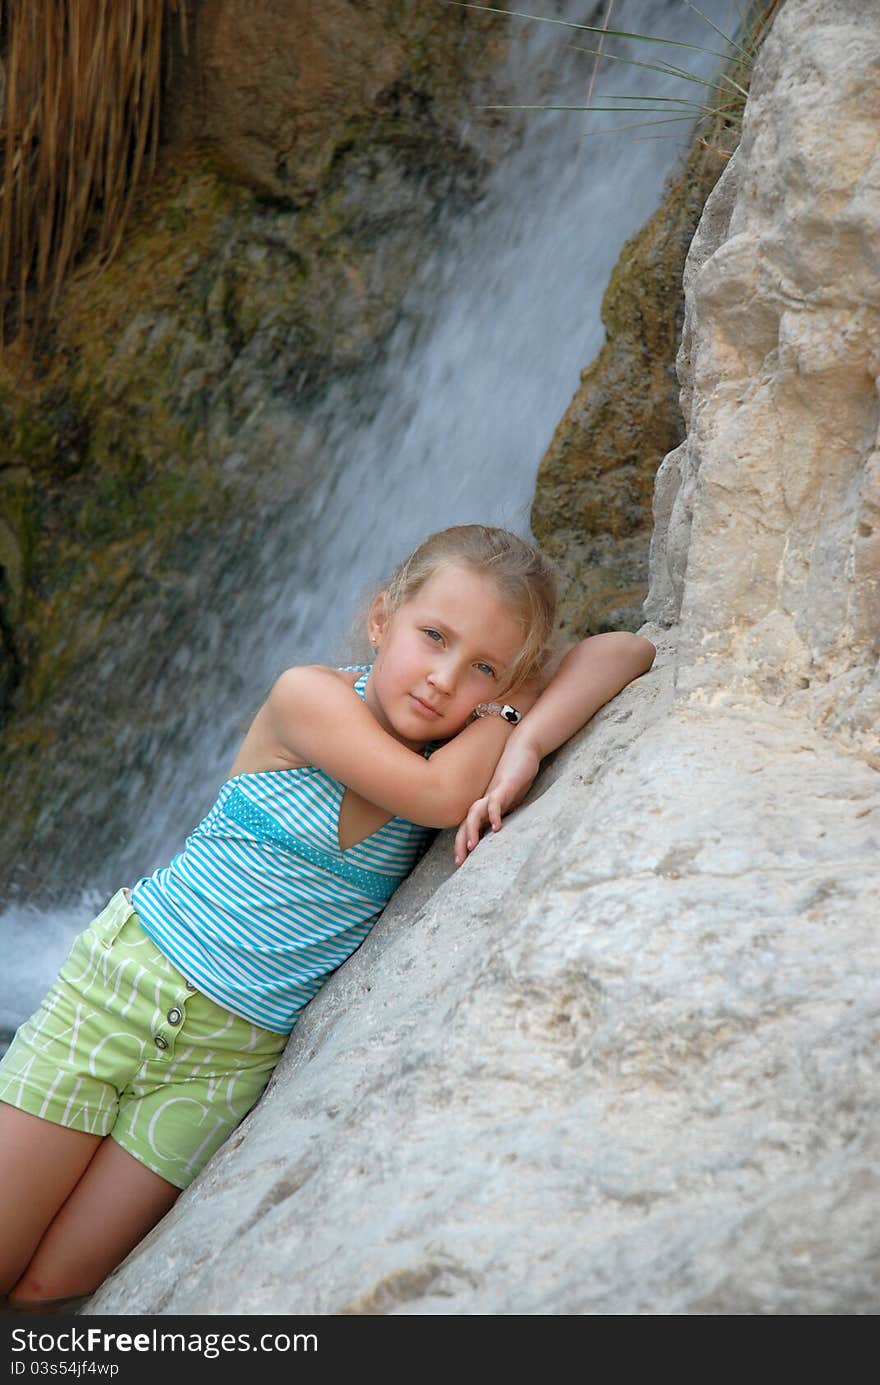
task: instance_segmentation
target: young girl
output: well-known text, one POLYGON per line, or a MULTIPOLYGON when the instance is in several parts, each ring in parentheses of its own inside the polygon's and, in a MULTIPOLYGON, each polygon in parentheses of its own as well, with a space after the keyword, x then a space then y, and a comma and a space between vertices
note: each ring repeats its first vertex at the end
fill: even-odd
POLYGON ((455 863, 461 866, 483 832, 523 799, 545 757, 654 660, 650 642, 625 632, 595 636, 551 657, 555 596, 552 574, 539 551, 505 530, 467 524, 430 537, 401 565, 370 606, 367 625, 375 663, 360 668, 294 667, 281 674, 256 715, 214 806, 169 866, 119 892, 73 945, 58 979, 35 1015, 20 1028, 0 1068, 0 1291, 22 1306, 90 1293, 164 1214, 262 1094, 302 1008, 366 936, 391 894, 423 853, 433 829, 456 826, 455 863))

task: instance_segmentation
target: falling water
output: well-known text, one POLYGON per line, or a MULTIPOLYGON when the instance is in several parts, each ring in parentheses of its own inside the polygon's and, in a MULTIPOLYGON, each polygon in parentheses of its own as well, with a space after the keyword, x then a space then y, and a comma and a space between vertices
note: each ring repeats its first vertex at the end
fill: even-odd
MULTIPOLYGON (((448 524, 481 520, 529 534, 529 513, 538 463, 578 383, 579 370, 594 357, 602 342, 601 299, 622 244, 656 208, 664 181, 691 141, 687 123, 612 132, 641 116, 525 111, 475 210, 439 227, 436 245, 406 297, 393 338, 367 384, 333 386, 299 446, 321 457, 320 480, 295 513, 284 515, 271 542, 261 536, 262 555, 242 555, 242 573, 258 573, 264 598, 267 550, 278 575, 260 622, 235 643, 239 677, 251 690, 253 708, 279 670, 293 661, 341 661, 352 614, 367 592, 424 535, 448 524)), ((191 668, 180 695, 192 697, 193 728, 211 719, 211 735, 193 733, 191 763, 159 764, 156 782, 142 806, 138 851, 143 872, 167 858, 209 803, 234 753, 242 707, 225 707, 206 670, 191 668)), ((45 912, 16 903, 0 919, 7 965, 0 986, 0 1040, 33 1008, 61 961, 70 939, 106 897, 106 881, 74 880, 70 907, 45 912)), ((510 81, 523 102, 578 102, 589 84, 594 58, 570 51, 572 42, 594 48, 596 36, 512 17, 516 70, 510 81)), ((722 49, 707 19, 731 32, 731 0, 701 0, 702 17, 683 0, 616 0, 610 25, 722 49)), ((693 98, 695 87, 606 60, 592 93, 642 91, 693 98)), ((538 0, 524 8, 594 24, 602 21, 608 3, 538 0)), ((662 49, 672 60, 709 75, 718 61, 703 53, 662 49)), ((616 40, 605 51, 651 60, 658 50, 616 40)))

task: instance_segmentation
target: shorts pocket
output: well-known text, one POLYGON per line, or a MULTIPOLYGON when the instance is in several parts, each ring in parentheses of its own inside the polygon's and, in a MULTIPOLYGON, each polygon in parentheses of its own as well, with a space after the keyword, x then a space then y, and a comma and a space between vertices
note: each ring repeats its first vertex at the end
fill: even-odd
POLYGON ((85 931, 88 936, 100 942, 102 946, 108 949, 112 946, 128 919, 135 911, 131 901, 130 892, 126 889, 120 889, 111 899, 104 909, 85 931))

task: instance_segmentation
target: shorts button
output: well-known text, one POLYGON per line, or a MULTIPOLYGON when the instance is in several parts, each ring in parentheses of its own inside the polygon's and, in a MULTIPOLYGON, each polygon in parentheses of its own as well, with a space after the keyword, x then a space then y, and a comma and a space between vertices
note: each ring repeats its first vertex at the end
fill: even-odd
POLYGON ((182 1011, 176 1007, 172 1007, 167 1013, 167 1019, 170 1024, 175 1025, 179 1024, 182 1018, 182 1011))
POLYGON ((167 1041, 161 1033, 154 1035, 154 1044, 161 1050, 167 1049, 168 1045, 167 1041))

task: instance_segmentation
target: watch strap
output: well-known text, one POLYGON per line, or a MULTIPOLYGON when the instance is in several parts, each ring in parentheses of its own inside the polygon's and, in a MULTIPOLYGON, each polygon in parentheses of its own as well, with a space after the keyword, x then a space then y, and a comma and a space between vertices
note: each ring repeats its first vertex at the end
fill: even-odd
POLYGON ((481 717, 491 715, 497 715, 511 724, 516 725, 521 721, 522 715, 518 710, 509 704, 504 704, 497 702, 484 702, 477 705, 474 709, 474 716, 481 717))

